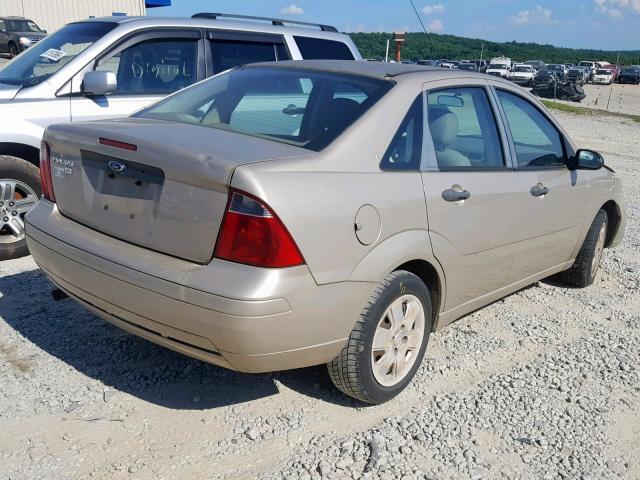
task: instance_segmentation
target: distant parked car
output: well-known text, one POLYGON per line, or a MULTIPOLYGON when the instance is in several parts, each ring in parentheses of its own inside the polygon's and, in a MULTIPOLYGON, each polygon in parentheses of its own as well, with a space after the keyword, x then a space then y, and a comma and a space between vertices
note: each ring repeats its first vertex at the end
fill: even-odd
POLYGON ((8 54, 10 58, 13 58, 26 49, 35 44, 47 36, 46 31, 43 30, 33 21, 23 17, 0 17, 0 53, 8 54))
POLYGON ((614 80, 613 70, 606 68, 597 68, 592 78, 592 82, 595 84, 603 84, 610 85, 614 80))
POLYGON ((535 72, 545 67, 546 63, 541 60, 530 60, 528 61, 523 62, 523 64, 530 65, 534 68, 535 72))
MULTIPOLYGON (((405 389, 420 366, 432 332, 477 309, 556 273, 568 285, 582 288, 595 282, 604 249, 618 245, 624 236, 625 214, 620 177, 606 167, 599 152, 577 149, 562 127, 535 98, 510 82, 476 73, 420 69, 410 65, 331 60, 263 63, 232 69, 188 88, 124 119, 49 126, 42 139, 44 196, 27 216, 28 243, 35 261, 58 288, 96 314, 127 331, 174 350, 229 369, 257 373, 326 364, 330 378, 341 392, 373 405, 387 401, 405 389)), ((60 329, 53 324, 38 325, 38 329, 60 329)), ((96 346, 98 336, 86 340, 96 346)))
POLYGON ((489 64, 490 63, 486 60, 481 60, 478 59, 474 60, 470 60, 474 63, 475 63, 478 68, 478 71, 482 73, 486 73, 487 68, 489 64))
POLYGON ((509 79, 516 83, 521 85, 530 86, 533 84, 533 80, 535 73, 534 67, 529 64, 516 64, 513 68, 509 79))
POLYGON ((622 69, 619 75, 617 80, 619 83, 640 84, 640 67, 636 68, 626 68, 622 69))
POLYGON ((477 65, 473 62, 461 62, 458 66, 459 71, 460 70, 471 71, 478 71, 478 69, 477 65))
POLYGON ((550 64, 545 66, 546 69, 554 72, 558 78, 558 79, 562 81, 566 80, 568 72, 568 68, 563 64, 550 64))
POLYGON ((450 60, 445 59, 441 59, 440 62, 440 67, 444 68, 453 69, 458 67, 455 67, 455 62, 450 60))
POLYGON ((429 66, 437 67, 441 67, 441 62, 438 60, 418 60, 417 63, 418 65, 429 66))
POLYGON ((575 67, 570 68, 567 75, 567 79, 572 81, 580 85, 584 85, 588 79, 588 73, 583 67, 579 67, 575 66, 575 67))
POLYGON ((592 81, 591 80, 595 71, 597 67, 596 62, 592 61, 582 61, 577 65, 579 66, 589 68, 588 81, 592 81))

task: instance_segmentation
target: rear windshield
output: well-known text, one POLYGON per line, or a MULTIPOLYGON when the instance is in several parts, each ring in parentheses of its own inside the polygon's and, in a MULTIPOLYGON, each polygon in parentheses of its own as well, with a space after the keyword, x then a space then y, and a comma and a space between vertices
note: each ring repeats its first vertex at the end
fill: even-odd
POLYGON ((515 71, 518 72, 531 72, 531 67, 529 66, 517 66, 516 68, 515 66, 515 71))
POLYGON ((26 87, 36 85, 46 80, 66 65, 97 40, 116 27, 116 23, 88 23, 81 23, 69 24, 28 49, 5 66, 0 72, 0 83, 15 85, 26 87))
POLYGON ((317 151, 327 146, 385 94, 393 86, 391 82, 363 77, 285 68, 251 67, 228 71, 184 90, 137 113, 135 117, 178 122, 231 131, 264 138, 317 151))

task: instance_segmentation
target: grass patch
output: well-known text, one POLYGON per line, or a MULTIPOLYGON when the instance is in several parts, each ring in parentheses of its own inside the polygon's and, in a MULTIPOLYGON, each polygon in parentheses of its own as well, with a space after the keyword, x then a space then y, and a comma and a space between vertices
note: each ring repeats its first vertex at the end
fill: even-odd
POLYGON ((583 115, 600 115, 626 118, 634 121, 640 123, 640 115, 623 114, 604 110, 587 108, 561 103, 554 103, 553 101, 541 99, 542 102, 547 108, 557 110, 583 115))

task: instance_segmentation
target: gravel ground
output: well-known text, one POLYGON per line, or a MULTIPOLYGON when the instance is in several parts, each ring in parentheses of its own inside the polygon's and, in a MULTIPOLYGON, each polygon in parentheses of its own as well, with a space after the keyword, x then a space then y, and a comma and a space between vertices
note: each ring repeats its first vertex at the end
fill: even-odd
POLYGON ((580 146, 599 149, 624 180, 629 222, 624 244, 606 252, 596 284, 586 289, 568 289, 549 281, 536 284, 472 314, 432 336, 427 355, 412 385, 401 396, 382 406, 366 407, 336 393, 322 367, 265 375, 238 374, 193 360, 121 332, 69 301, 52 302, 49 294, 51 287, 30 258, 0 263, 0 479, 148 479, 155 478, 264 479, 500 479, 639 479, 640 397, 639 361, 640 341, 640 203, 639 159, 640 123, 612 118, 556 113, 580 146))

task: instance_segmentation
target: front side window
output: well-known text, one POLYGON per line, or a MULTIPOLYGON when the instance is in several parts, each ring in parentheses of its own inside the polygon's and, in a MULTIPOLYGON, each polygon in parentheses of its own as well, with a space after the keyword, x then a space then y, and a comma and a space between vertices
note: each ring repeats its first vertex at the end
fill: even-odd
POLYGON ((560 133, 546 117, 530 102, 519 96, 502 90, 497 91, 499 100, 505 113, 515 148, 517 160, 519 168, 554 167, 564 166, 565 162, 563 145, 560 133))
POLYGON ((15 32, 31 32, 42 33, 42 30, 33 22, 29 20, 7 20, 7 24, 10 31, 15 32))
POLYGON ((428 92, 427 101, 428 123, 435 150, 438 166, 441 170, 467 168, 480 169, 492 169, 504 167, 504 158, 495 118, 485 89, 480 87, 461 87, 428 92))
POLYGON ((6 26, 4 21, 2 20, 0 20, 0 32, 5 32, 6 30, 6 26))
POLYGON ((124 94, 161 94, 174 92, 192 84, 196 81, 197 69, 197 39, 183 39, 169 38, 167 39, 152 39, 135 44, 100 62, 96 70, 113 72, 117 79, 117 88, 115 93, 124 94))
POLYGON ((321 59, 348 60, 354 60, 354 56, 346 44, 338 41, 307 37, 293 36, 301 54, 302 58, 306 60, 321 59))
POLYGON ((289 54, 284 44, 280 43, 215 39, 210 42, 212 51, 213 65, 213 70, 215 74, 232 68, 251 63, 286 60, 289 60, 289 54))
POLYGON ((419 170, 421 160, 423 124, 423 109, 422 94, 414 102, 394 137, 381 162, 380 167, 384 170, 397 170, 401 171, 412 170, 419 170))
POLYGON ((330 74, 289 68, 247 67, 228 71, 161 101, 135 115, 142 118, 151 118, 190 124, 252 135, 317 151, 323 149, 352 124, 394 85, 386 81, 340 74, 330 74))
POLYGON ((116 27, 117 23, 86 22, 82 23, 74 23, 67 25, 28 49, 5 66, 0 72, 0 83, 16 85, 27 87, 39 84, 46 80, 70 62, 78 55, 95 42, 116 27))

